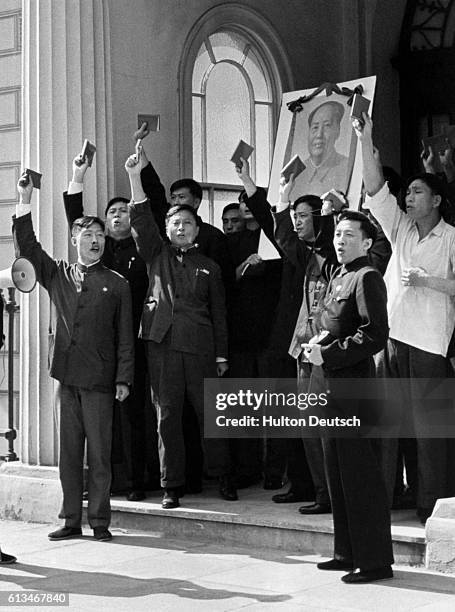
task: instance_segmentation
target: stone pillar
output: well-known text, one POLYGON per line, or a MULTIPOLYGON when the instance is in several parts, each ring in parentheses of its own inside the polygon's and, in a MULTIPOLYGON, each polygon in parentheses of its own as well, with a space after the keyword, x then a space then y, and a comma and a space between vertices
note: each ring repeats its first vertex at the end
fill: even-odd
MULTIPOLYGON (((109 16, 105 0, 39 0, 23 0, 22 129, 22 165, 40 171, 43 175, 42 188, 33 194, 32 205, 34 225, 39 239, 46 251, 57 258, 69 258, 68 232, 63 210, 62 193, 70 179, 72 158, 81 150, 83 139, 87 138, 98 145, 94 165, 87 175, 84 200, 87 213, 96 214, 98 202, 100 214, 107 199, 107 185, 113 181, 113 153, 111 117, 109 16)), ((48 343, 49 297, 40 287, 28 296, 23 296, 21 306, 20 391, 20 446, 17 451, 22 462, 31 465, 56 466, 58 448, 55 385, 48 375, 47 362, 48 343)))

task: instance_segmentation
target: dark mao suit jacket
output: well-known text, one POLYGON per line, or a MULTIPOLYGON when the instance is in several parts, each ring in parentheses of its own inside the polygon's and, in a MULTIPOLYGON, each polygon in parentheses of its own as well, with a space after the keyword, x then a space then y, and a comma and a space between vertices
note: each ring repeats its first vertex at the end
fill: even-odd
POLYGON ((50 334, 49 359, 50 375, 64 384, 107 393, 114 392, 116 383, 130 384, 133 380, 134 362, 134 348, 130 290, 127 281, 120 275, 106 268, 100 263, 88 267, 52 259, 42 248, 35 236, 30 213, 13 219, 13 232, 18 252, 31 260, 35 267, 38 281, 48 292, 55 308, 50 334))

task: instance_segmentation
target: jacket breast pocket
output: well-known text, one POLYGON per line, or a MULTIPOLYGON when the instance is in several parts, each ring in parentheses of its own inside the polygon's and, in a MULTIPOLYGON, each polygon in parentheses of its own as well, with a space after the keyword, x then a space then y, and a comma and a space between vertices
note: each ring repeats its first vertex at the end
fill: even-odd
POLYGON ((208 299, 209 290, 210 278, 209 279, 210 271, 204 268, 197 268, 195 272, 195 292, 197 297, 201 299, 208 299))

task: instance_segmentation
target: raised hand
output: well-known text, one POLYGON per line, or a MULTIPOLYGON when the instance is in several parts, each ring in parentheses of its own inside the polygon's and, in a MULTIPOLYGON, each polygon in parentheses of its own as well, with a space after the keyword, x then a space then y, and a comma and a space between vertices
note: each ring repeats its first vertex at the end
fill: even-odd
POLYGON ((25 170, 21 175, 18 181, 17 187, 20 198, 20 203, 24 204, 25 203, 30 203, 33 190, 33 184, 31 178, 25 170))
POLYGON ((86 172, 89 167, 87 157, 82 157, 80 153, 73 159, 72 166, 72 173, 73 171, 72 182, 83 183, 84 177, 86 172))
POLYGON ((134 132, 134 138, 136 141, 144 139, 150 132, 150 131, 147 126, 147 122, 143 122, 140 128, 134 132))

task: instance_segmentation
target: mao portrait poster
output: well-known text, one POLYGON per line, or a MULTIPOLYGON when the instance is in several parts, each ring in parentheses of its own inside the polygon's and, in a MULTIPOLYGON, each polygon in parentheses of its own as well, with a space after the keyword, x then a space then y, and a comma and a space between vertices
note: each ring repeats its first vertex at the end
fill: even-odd
MULTIPOLYGON (((291 202, 304 195, 321 195, 331 189, 337 189, 347 196, 350 208, 357 209, 361 195, 362 171, 360 149, 350 116, 352 99, 354 92, 360 93, 370 100, 369 114, 372 114, 376 80, 375 75, 337 84, 325 83, 316 88, 294 91, 283 94, 268 191, 268 200, 273 206, 279 199, 279 188, 282 169, 295 155, 299 156, 305 168, 296 178, 290 197, 291 202)), ((277 252, 262 232, 259 253, 264 259, 277 258, 277 252)))

